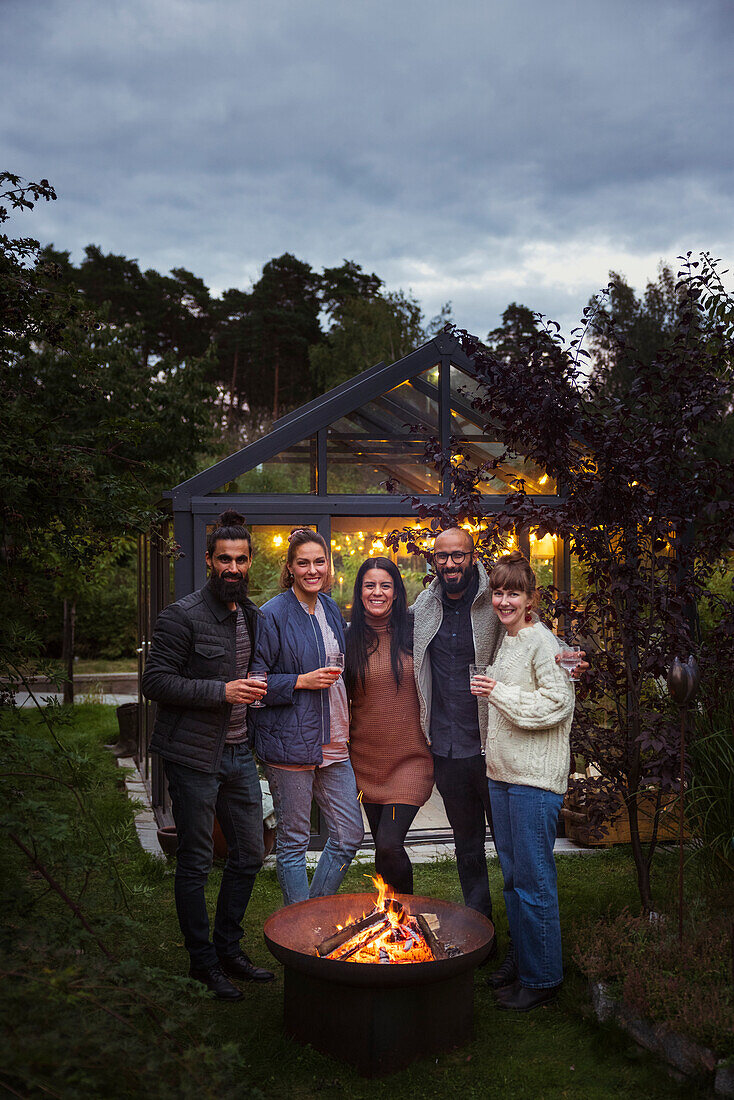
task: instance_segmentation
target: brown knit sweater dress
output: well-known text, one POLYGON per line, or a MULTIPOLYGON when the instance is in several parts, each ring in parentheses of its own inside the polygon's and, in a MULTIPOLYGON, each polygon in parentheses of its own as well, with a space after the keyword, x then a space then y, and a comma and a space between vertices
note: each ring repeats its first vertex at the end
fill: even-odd
POLYGON ((389 623, 367 616, 367 621, 379 637, 379 646, 368 658, 364 692, 359 682, 352 702, 350 728, 350 758, 364 802, 384 805, 394 803, 421 806, 428 800, 433 788, 433 760, 420 725, 419 705, 413 673, 412 655, 403 655, 403 672, 401 686, 397 688, 391 667, 389 623))

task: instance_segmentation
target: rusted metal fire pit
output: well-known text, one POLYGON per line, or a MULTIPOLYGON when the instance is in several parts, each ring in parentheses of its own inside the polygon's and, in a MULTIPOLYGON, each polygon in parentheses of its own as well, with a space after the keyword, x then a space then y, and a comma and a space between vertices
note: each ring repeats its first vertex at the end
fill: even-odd
POLYGON ((395 1072, 417 1059, 468 1043, 473 1035, 473 970, 487 958, 495 938, 492 922, 473 910, 433 898, 395 895, 410 915, 433 914, 438 918, 440 940, 460 949, 461 954, 428 962, 397 964, 359 963, 319 957, 315 947, 342 925, 370 912, 375 900, 368 894, 344 894, 309 900, 279 909, 266 920, 263 931, 268 949, 284 966, 284 1024, 287 1035, 337 1059, 350 1063, 364 1076, 373 1077, 395 1072))

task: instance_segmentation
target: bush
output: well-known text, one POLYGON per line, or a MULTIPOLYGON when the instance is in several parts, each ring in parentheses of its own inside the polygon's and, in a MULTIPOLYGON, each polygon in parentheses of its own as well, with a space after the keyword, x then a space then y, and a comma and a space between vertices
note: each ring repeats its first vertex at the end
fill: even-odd
POLYGON ((588 978, 612 983, 624 1003, 644 1018, 665 1024, 674 1031, 711 1047, 721 1056, 734 1055, 734 989, 731 983, 731 915, 725 912, 701 913, 687 928, 683 944, 679 944, 676 923, 663 918, 653 921, 645 917, 633 917, 626 909, 618 917, 576 926, 574 960, 588 978))

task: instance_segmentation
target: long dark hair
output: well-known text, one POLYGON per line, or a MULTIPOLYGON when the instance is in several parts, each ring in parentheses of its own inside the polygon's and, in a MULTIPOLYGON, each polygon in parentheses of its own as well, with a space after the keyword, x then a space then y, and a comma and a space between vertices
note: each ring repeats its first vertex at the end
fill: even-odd
POLYGON ((406 589, 398 568, 388 558, 376 557, 365 560, 358 571, 354 588, 351 623, 346 635, 345 680, 350 697, 354 696, 358 683, 364 691, 368 656, 377 649, 379 642, 378 633, 368 624, 362 599, 362 587, 364 575, 370 569, 382 569, 390 575, 394 583, 395 595, 389 619, 391 666, 396 685, 399 689, 402 681, 403 669, 402 655, 413 653, 413 616, 408 610, 406 589))

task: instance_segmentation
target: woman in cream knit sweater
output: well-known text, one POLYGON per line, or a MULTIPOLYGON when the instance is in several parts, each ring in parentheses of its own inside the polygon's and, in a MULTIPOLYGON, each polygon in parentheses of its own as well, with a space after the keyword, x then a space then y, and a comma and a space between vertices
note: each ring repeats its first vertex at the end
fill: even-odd
POLYGON ((515 958, 516 981, 496 991, 498 1007, 525 1012, 553 998, 562 981, 561 937, 553 850, 558 817, 567 784, 570 759, 569 736, 575 700, 570 680, 556 662, 558 647, 554 635, 531 615, 537 600, 536 578, 526 558, 517 551, 500 559, 490 574, 494 608, 507 633, 488 674, 472 680, 472 691, 489 699, 486 757, 495 842, 504 878, 504 897, 515 958))

